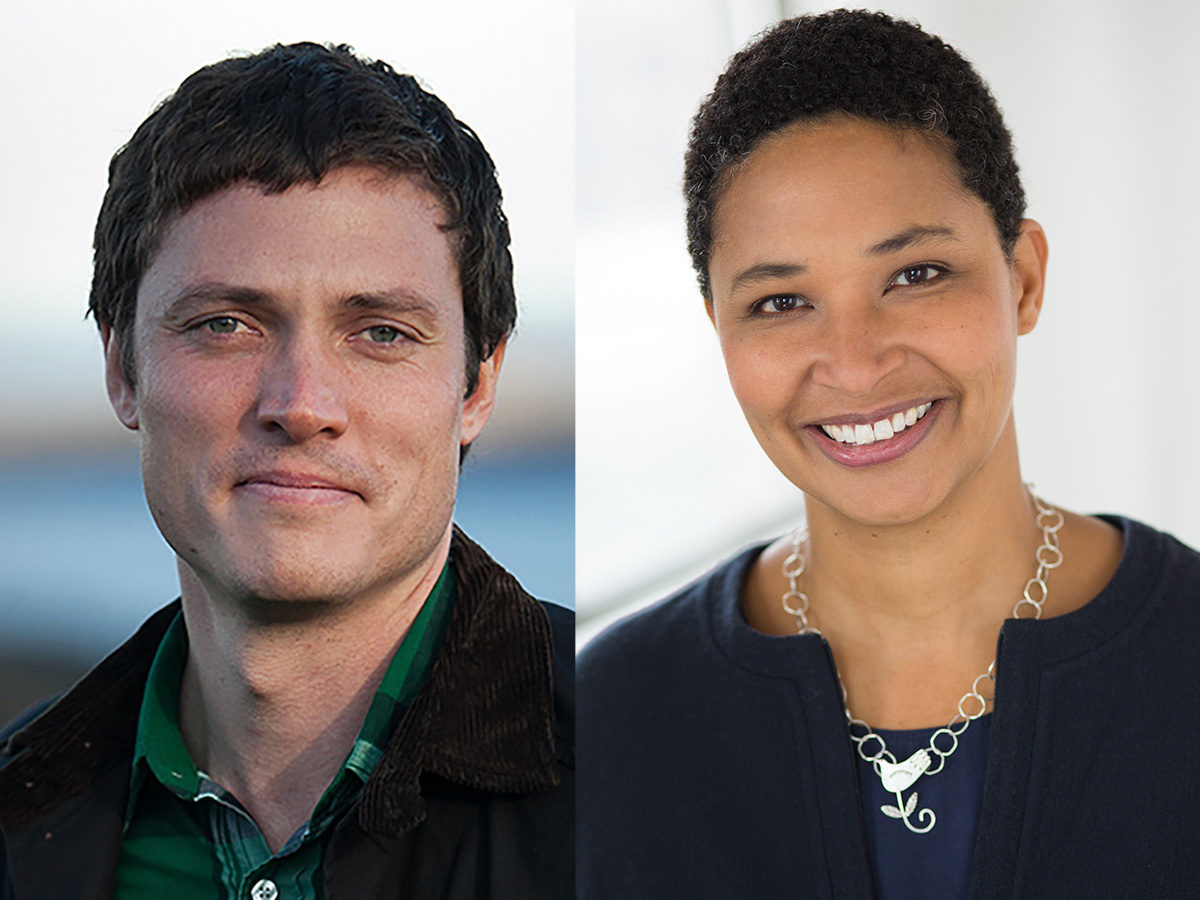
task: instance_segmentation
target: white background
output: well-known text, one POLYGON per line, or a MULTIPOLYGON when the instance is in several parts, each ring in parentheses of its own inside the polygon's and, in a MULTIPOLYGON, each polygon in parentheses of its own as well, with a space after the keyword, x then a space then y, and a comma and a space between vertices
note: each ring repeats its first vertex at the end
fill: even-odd
MULTIPOLYGON (((1042 322, 1020 345, 1015 409, 1024 473, 1049 501, 1082 511, 1128 513, 1200 546, 1200 353, 1200 296, 1195 249, 1200 243, 1200 6, 1192 3, 914 2, 883 3, 890 14, 915 20, 960 50, 988 81, 1013 133, 1031 215, 1050 236, 1049 276, 1042 322)), ((802 515, 801 494, 775 471, 754 442, 732 397, 686 254, 680 181, 688 121, 732 53, 781 14, 776 3, 589 1, 578 7, 577 444, 577 596, 581 620, 660 595, 712 566, 750 539, 782 532, 802 515)), ((787 14, 831 7, 787 3, 787 14)))

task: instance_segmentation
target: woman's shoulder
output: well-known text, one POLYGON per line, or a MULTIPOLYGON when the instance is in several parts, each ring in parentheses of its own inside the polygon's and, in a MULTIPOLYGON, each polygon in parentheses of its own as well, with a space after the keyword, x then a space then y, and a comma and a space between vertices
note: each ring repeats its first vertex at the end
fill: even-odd
POLYGON ((680 666, 692 659, 707 656, 712 644, 712 613, 735 604, 750 565, 763 548, 760 544, 744 550, 665 598, 634 612, 605 629, 584 647, 577 658, 577 670, 581 681, 593 677, 608 679, 617 673, 633 676, 644 666, 660 670, 665 666, 680 666))
POLYGON ((1186 608, 1200 621, 1200 551, 1171 534, 1156 529, 1134 519, 1105 516, 1107 520, 1122 527, 1125 535, 1125 545, 1120 567, 1139 577, 1153 597, 1161 603, 1186 608))
POLYGON ((1091 600, 1060 619, 1062 634, 1090 634, 1093 640, 1125 634, 1150 647, 1194 641, 1200 634, 1200 552, 1171 535, 1132 518, 1105 514, 1094 517, 1120 530, 1119 561, 1111 575, 1091 600))
MULTIPOLYGON (((1133 571, 1155 580, 1161 588, 1189 587, 1194 590, 1200 588, 1200 552, 1175 536, 1130 517, 1106 514, 1101 514, 1094 517, 1121 529, 1123 541, 1118 572, 1133 571)), ((1200 591, 1195 597, 1200 600, 1200 591)))

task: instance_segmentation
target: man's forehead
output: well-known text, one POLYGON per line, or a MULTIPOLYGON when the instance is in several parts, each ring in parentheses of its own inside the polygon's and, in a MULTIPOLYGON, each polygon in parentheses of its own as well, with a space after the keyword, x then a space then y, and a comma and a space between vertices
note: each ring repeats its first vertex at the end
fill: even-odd
POLYGON ((320 182, 300 183, 280 192, 270 192, 255 184, 239 183, 203 198, 167 226, 161 245, 139 286, 139 300, 157 300, 166 304, 208 302, 216 298, 252 300, 317 292, 338 301, 355 296, 359 307, 443 305, 452 297, 462 306, 455 243, 444 227, 445 215, 442 203, 414 176, 385 174, 374 168, 348 167, 332 172, 320 182))

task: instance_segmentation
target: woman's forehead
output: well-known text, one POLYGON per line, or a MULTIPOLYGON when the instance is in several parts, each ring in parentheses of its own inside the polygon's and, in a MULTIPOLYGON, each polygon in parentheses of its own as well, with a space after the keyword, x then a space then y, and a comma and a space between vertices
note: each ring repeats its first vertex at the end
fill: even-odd
POLYGON ((788 126, 761 143, 732 174, 720 194, 714 219, 714 255, 724 245, 748 240, 758 242, 775 230, 800 228, 811 233, 831 230, 846 238, 860 236, 864 249, 910 226, 940 227, 945 219, 976 219, 979 213, 988 214, 987 207, 963 186, 954 158, 944 140, 909 129, 900 129, 860 119, 844 117, 817 125, 788 126))

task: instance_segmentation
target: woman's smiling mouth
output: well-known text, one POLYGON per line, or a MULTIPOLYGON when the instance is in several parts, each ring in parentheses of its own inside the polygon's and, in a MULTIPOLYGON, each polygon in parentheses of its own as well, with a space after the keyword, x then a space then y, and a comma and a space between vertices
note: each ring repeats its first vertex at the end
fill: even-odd
POLYGON ((860 446, 891 439, 924 417, 932 406, 932 401, 913 406, 869 424, 824 424, 820 426, 831 438, 841 443, 860 446))
POLYGON ((904 455, 917 445, 930 430, 942 407, 941 400, 932 400, 916 404, 869 422, 855 422, 851 416, 839 422, 824 423, 807 426, 805 430, 814 437, 818 446, 833 461, 848 467, 870 466, 892 461, 904 455))

